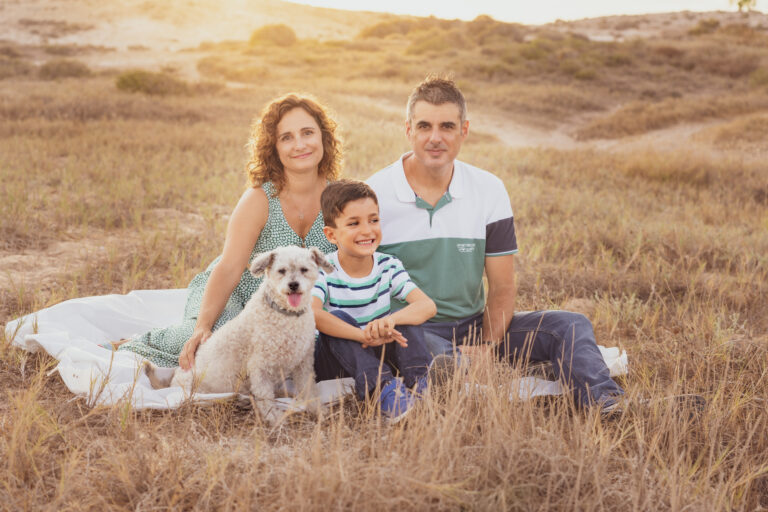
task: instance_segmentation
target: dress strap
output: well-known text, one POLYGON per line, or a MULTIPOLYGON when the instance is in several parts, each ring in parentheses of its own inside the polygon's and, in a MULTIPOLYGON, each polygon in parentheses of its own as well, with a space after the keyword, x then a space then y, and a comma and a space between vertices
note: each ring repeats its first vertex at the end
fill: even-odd
POLYGON ((269 202, 278 201, 275 187, 271 181, 267 181, 262 184, 261 187, 266 194, 269 202))

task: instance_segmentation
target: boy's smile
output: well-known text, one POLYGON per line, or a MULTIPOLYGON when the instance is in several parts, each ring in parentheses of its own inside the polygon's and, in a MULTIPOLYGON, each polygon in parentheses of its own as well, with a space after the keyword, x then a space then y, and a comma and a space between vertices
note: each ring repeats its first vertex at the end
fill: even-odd
POLYGON ((325 226, 324 231, 329 241, 338 247, 339 255, 339 261, 348 273, 353 268, 357 270, 363 270, 359 265, 363 264, 370 270, 371 257, 379 246, 382 237, 379 219, 379 207, 370 197, 347 202, 342 212, 335 220, 335 226, 325 226))

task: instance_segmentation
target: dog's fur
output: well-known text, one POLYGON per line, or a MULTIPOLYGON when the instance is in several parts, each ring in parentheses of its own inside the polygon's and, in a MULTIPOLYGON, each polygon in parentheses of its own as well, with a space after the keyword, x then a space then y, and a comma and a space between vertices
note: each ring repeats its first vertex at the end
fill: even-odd
POLYGON ((192 370, 175 369, 172 378, 160 379, 154 365, 147 363, 144 368, 153 388, 180 386, 188 393, 195 391, 205 393, 230 392, 237 391, 240 385, 247 384, 258 408, 265 420, 272 425, 280 418, 272 403, 275 397, 275 387, 283 383, 286 377, 292 377, 296 387, 309 401, 310 408, 317 409, 313 354, 315 325, 311 304, 311 290, 318 276, 319 267, 331 272, 333 268, 317 248, 282 247, 258 256, 249 269, 255 276, 264 275, 263 282, 247 303, 241 313, 214 332, 208 340, 199 347, 192 370), (301 294, 300 303, 294 307, 289 303, 289 294, 301 294))

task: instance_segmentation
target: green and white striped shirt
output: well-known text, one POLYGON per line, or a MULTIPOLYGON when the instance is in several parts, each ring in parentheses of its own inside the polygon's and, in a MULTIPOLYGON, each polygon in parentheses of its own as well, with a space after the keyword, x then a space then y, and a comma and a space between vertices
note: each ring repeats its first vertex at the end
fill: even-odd
POLYGON ((349 314, 362 326, 373 320, 386 316, 391 312, 391 298, 403 301, 416 286, 411 280, 399 259, 379 252, 374 253, 374 264, 371 272, 368 276, 357 278, 349 276, 340 265, 337 251, 327 255, 327 259, 336 268, 331 274, 321 270, 311 294, 322 301, 326 311, 343 310, 349 314))

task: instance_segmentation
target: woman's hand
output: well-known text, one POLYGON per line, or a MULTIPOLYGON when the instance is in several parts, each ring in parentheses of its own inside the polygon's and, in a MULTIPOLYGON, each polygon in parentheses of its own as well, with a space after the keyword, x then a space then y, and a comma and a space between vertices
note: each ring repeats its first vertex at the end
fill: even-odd
POLYGON ((184 370, 189 370, 194 364, 194 358, 197 350, 201 344, 208 340, 212 333, 210 329, 196 328, 189 340, 185 344, 179 356, 179 365, 184 370))

